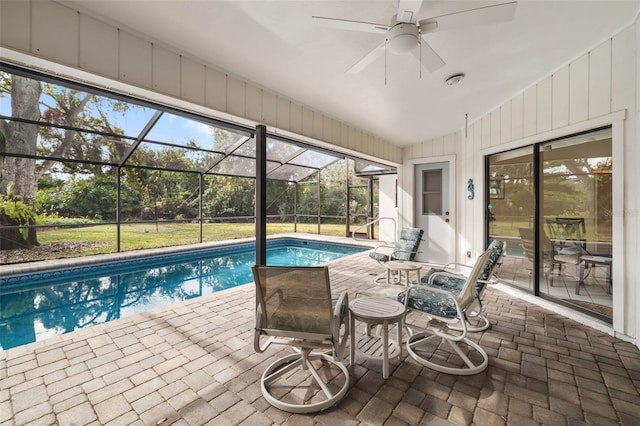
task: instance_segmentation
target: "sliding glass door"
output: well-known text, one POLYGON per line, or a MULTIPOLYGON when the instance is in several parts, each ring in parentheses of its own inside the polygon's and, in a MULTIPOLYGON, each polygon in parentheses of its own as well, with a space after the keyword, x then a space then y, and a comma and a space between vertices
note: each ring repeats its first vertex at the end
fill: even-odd
POLYGON ((613 167, 611 130, 607 128, 566 138, 550 141, 487 157, 487 224, 489 239, 501 239, 507 241, 507 255, 500 272, 500 280, 546 298, 550 298, 608 321, 612 319, 612 295, 614 284, 611 280, 612 256, 612 173, 613 167))

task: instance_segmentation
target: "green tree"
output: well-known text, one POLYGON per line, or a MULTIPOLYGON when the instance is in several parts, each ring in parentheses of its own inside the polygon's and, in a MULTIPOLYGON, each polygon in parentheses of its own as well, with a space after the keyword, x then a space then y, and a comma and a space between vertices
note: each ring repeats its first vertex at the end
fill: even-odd
MULTIPOLYGON (((96 176, 115 175, 117 168, 109 165, 116 164, 131 144, 118 136, 124 132, 110 123, 111 119, 106 111, 125 113, 130 104, 97 96, 93 94, 64 87, 17 75, 0 72, 0 96, 11 98, 11 116, 27 122, 7 119, 0 121, 0 194, 8 194, 7 189, 11 184, 15 194, 28 206, 35 208, 38 178, 48 173, 74 173, 80 171, 96 176), (36 164, 35 155, 44 156, 45 160, 36 164), (61 163, 57 159, 67 158, 71 161, 61 163), (34 123, 46 123, 51 126, 39 125, 34 123), (108 132, 113 136, 103 136, 108 132)), ((0 235, 0 249, 31 247, 38 244, 35 228, 29 228, 27 238, 20 238, 16 235, 6 235, 12 230, 5 227, 0 235)), ((0 225, 17 225, 7 215, 0 217, 0 225)))
POLYGON ((255 188, 255 179, 229 176, 218 176, 212 175, 205 177, 205 188, 203 196, 203 216, 207 218, 224 217, 250 216, 254 216, 255 188))

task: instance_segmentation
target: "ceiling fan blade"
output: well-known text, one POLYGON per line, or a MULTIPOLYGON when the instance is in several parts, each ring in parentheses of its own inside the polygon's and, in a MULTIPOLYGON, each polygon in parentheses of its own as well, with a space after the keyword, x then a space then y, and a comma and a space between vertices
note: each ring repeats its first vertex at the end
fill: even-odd
POLYGON ((312 18, 316 20, 324 26, 327 27, 340 29, 354 31, 384 34, 390 27, 389 25, 342 19, 317 16, 312 16, 312 18))
POLYGON ((485 25, 510 21, 514 19, 517 2, 511 2, 462 11, 436 17, 421 20, 419 24, 422 34, 437 31, 444 31, 453 29, 466 28, 474 26, 485 25))
POLYGON ((422 0, 398 0, 398 8, 396 18, 396 22, 411 23, 417 23, 418 19, 418 13, 422 5, 422 0))
POLYGON ((420 49, 416 49, 413 51, 414 55, 429 72, 433 72, 439 69, 445 65, 444 61, 431 47, 426 41, 423 37, 420 44, 420 49))
POLYGON ((369 52, 346 71, 347 74, 354 74, 358 73, 375 61, 384 51, 386 40, 383 40, 379 45, 369 52))

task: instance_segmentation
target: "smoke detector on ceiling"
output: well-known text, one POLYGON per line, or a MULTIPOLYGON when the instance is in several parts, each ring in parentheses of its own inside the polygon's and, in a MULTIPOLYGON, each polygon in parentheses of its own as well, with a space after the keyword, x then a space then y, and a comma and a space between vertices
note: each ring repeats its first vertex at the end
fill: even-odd
POLYGON ((447 85, 452 86, 457 84, 464 78, 464 74, 463 73, 459 73, 451 76, 446 79, 445 81, 447 85))

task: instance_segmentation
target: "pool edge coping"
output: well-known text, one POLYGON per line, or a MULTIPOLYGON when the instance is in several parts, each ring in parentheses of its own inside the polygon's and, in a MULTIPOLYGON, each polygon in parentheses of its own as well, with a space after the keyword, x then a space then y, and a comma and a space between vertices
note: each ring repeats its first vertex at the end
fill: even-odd
MULTIPOLYGON (((238 244, 255 243, 255 237, 247 237, 228 240, 193 244, 126 251, 60 259, 54 259, 39 261, 4 265, 0 265, 0 277, 39 272, 48 270, 90 265, 100 263, 123 261, 152 256, 158 256, 197 250, 202 250, 238 244)), ((383 243, 377 240, 355 240, 349 237, 342 237, 300 233, 284 233, 266 237, 268 240, 281 239, 291 239, 310 240, 321 242, 366 246, 372 249, 383 243)))

